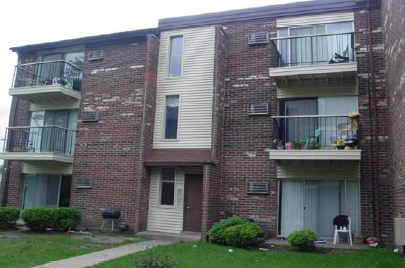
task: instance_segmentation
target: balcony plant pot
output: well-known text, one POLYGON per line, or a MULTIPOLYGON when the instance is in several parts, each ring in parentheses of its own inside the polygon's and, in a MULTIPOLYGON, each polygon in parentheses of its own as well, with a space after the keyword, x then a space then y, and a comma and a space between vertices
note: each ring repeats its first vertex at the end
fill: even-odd
POLYGON ((278 145, 277 148, 277 150, 284 150, 284 146, 282 145, 278 145))
POLYGON ((295 140, 291 143, 293 143, 293 149, 297 150, 301 150, 303 145, 303 141, 299 140, 295 140))

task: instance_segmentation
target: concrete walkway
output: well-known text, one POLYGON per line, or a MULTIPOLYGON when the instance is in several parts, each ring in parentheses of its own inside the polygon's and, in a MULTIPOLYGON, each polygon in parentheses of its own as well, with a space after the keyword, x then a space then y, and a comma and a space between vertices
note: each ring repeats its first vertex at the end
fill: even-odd
POLYGON ((103 262, 144 250, 148 247, 153 247, 161 245, 169 245, 178 241, 172 240, 150 240, 137 243, 126 245, 100 251, 87 254, 66 259, 52 262, 45 264, 36 266, 31 268, 82 268, 95 265, 103 262))

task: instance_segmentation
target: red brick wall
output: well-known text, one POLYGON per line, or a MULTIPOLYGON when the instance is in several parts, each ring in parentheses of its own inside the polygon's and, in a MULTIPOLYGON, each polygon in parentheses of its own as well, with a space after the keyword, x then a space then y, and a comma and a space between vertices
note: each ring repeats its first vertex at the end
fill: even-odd
POLYGON ((405 22, 404 18, 405 10, 405 2, 394 0, 382 0, 382 21, 384 37, 386 69, 389 117, 388 115, 390 141, 389 154, 391 171, 392 191, 391 195, 392 199, 391 205, 393 209, 393 217, 405 217, 405 171, 404 167, 405 155, 405 134, 404 136, 405 122, 404 118, 405 112, 405 108, 404 104, 405 98, 405 67, 404 63, 405 55, 405 22))
POLYGON ((271 115, 277 115, 276 87, 273 79, 269 78, 268 70, 271 65, 270 44, 250 46, 247 43, 247 33, 264 31, 274 35, 276 31, 275 21, 270 19, 241 23, 232 23, 223 26, 227 35, 227 39, 225 99, 223 146, 223 155, 221 165, 222 186, 221 191, 221 210, 236 213, 243 216, 255 218, 260 222, 269 226, 274 234, 276 233, 277 199, 277 181, 274 161, 269 161, 269 154, 264 150, 271 147, 272 120, 271 115), (252 181, 269 182, 269 195, 246 195, 246 181, 252 181), (269 103, 269 115, 259 116, 247 116, 247 106, 251 103, 269 103))
POLYGON ((360 163, 361 171, 361 193, 362 227, 361 231, 363 235, 380 235, 385 242, 390 242, 393 233, 391 215, 391 187, 389 173, 388 150, 388 135, 387 106, 384 53, 383 40, 381 21, 380 10, 372 10, 370 14, 372 31, 372 46, 375 83, 373 83, 371 69, 369 69, 370 64, 369 51, 367 46, 368 42, 368 32, 367 13, 364 9, 363 11, 355 12, 355 32, 356 56, 358 67, 359 111, 361 115, 359 125, 359 129, 361 138, 362 158, 360 163), (374 123, 377 127, 377 134, 374 130, 374 123), (377 97, 374 102, 374 90, 377 97), (378 142, 378 148, 374 142, 376 139, 378 142), (376 115, 376 122, 373 115, 376 115))
MULTIPOLYGON (((5 160, 4 163, 2 172, 2 180, 0 188, 0 205, 4 204, 7 206, 19 207, 20 205, 21 174, 22 163, 15 161, 9 161, 5 160), (8 185, 8 190, 5 189, 7 183, 8 185), (8 173, 8 171, 10 165, 10 169, 8 173)), ((9 126, 28 126, 30 123, 30 119, 29 104, 27 101, 13 97, 11 107, 10 109, 9 126)), ((20 53, 18 59, 18 63, 28 63, 36 61, 36 55, 28 53, 20 53)), ((12 140, 10 135, 8 135, 7 139, 7 147, 11 140, 12 140)))
POLYGON ((93 45, 86 48, 86 52, 96 49, 104 49, 104 59, 100 61, 89 61, 85 60, 80 111, 95 110, 100 112, 100 118, 98 122, 90 123, 81 122, 81 115, 79 114, 78 130, 76 141, 72 191, 71 192, 71 206, 81 209, 83 213, 84 224, 90 227, 99 227, 102 219, 101 214, 104 209, 117 209, 121 211, 121 221, 127 223, 131 228, 136 230, 145 226, 145 217, 142 211, 147 211, 147 204, 141 200, 148 199, 149 185, 146 179, 148 173, 142 166, 143 157, 150 148, 154 114, 154 104, 156 81, 156 41, 151 37, 139 39, 122 41, 115 43, 93 45), (92 178, 92 189, 76 189, 76 178, 92 178), (150 54, 146 53, 148 47, 152 50, 150 54), (143 215, 141 219, 137 219, 136 215, 143 215), (142 189, 142 199, 139 193, 142 189))
POLYGON ((214 81, 212 121, 213 122, 212 131, 211 163, 204 166, 203 188, 202 235, 203 237, 206 232, 215 222, 219 220, 220 216, 221 188, 221 162, 224 126, 224 109, 226 62, 227 37, 225 32, 219 27, 216 28, 214 63, 215 61, 214 72, 214 81))

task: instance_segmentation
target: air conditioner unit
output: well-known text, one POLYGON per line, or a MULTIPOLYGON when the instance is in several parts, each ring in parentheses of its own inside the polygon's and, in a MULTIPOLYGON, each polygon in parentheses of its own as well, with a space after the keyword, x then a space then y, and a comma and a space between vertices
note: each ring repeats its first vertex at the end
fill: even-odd
POLYGON ((82 113, 82 122, 97 122, 99 119, 99 112, 97 111, 85 111, 83 112, 82 113))
POLYGON ((92 50, 94 51, 89 51, 88 54, 88 60, 90 61, 99 60, 103 59, 104 55, 104 54, 103 50, 92 50))
POLYGON ((263 103, 259 104, 248 104, 247 109, 247 114, 250 115, 266 115, 269 113, 268 110, 268 104, 266 103, 263 103))
POLYGON ((268 192, 268 183, 266 182, 247 182, 246 188, 246 192, 249 194, 267 194, 268 192))
POLYGON ((89 178, 77 178, 76 181, 76 188, 82 189, 91 188, 92 186, 92 180, 89 178))
POLYGON ((260 44, 267 44, 269 41, 269 37, 267 32, 259 32, 255 33, 252 33, 248 34, 248 43, 249 45, 260 44))

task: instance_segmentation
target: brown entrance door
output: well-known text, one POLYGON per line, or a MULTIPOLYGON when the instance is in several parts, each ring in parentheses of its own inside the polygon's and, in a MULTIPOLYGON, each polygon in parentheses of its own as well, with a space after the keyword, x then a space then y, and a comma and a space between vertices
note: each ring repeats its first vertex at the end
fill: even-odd
POLYGON ((197 232, 201 232, 202 208, 202 188, 203 174, 185 174, 185 191, 184 214, 184 231, 197 232))

